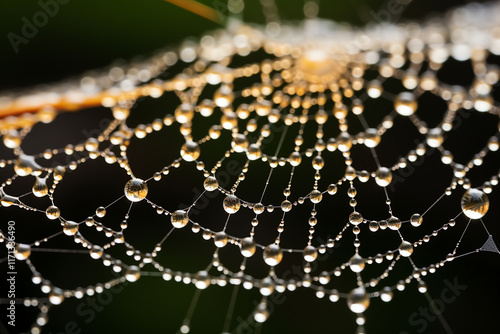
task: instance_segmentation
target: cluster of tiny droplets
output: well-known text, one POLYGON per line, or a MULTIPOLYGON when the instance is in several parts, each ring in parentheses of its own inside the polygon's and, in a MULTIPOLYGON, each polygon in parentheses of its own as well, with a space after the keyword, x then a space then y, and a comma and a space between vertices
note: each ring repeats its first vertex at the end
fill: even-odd
MULTIPOLYGON (((0 167, 13 173, 0 184, 1 206, 38 212, 61 225, 61 233, 29 243, 16 243, 15 256, 30 268, 33 280, 49 298, 22 298, 23 305, 39 307, 40 312, 30 332, 36 334, 46 325, 49 308, 69 298, 82 298, 126 282, 134 282, 148 272, 142 268, 149 264, 166 280, 191 283, 201 290, 212 285, 242 285, 247 289, 257 288, 263 297, 253 313, 253 320, 261 324, 269 318, 268 296, 302 287, 312 289, 318 298, 345 299, 350 310, 356 314, 357 333, 364 333, 365 313, 373 297, 388 302, 414 280, 423 294, 427 289, 423 278, 456 258, 461 239, 445 259, 419 268, 410 257, 418 247, 455 226, 455 219, 463 214, 471 220, 479 220, 489 211, 488 195, 498 183, 498 174, 489 176, 474 188, 467 176, 486 156, 499 149, 499 133, 494 133, 482 149, 466 165, 459 164, 444 146, 446 134, 454 131, 454 121, 460 110, 489 114, 494 122, 498 121, 499 109, 490 93, 500 77, 500 69, 486 61, 489 54, 500 55, 499 19, 484 20, 474 29, 483 14, 498 12, 498 7, 456 9, 445 22, 403 26, 386 25, 371 31, 357 31, 339 26, 332 40, 316 39, 315 29, 332 29, 329 23, 312 21, 302 31, 286 27, 271 15, 266 29, 240 25, 203 37, 199 44, 186 43, 177 50, 161 53, 143 64, 133 64, 126 68, 115 67, 103 75, 83 78, 76 89, 55 91, 63 101, 81 100, 90 95, 100 96, 101 105, 111 109, 114 119, 99 135, 77 144, 28 156, 20 147, 38 122, 51 123, 61 110, 49 106, 41 108, 37 113, 14 116, 0 120, 0 127, 4 145, 12 150, 17 158, 0 161, 0 167), (54 196, 65 175, 93 159, 104 159, 107 164, 118 164, 130 177, 120 198, 108 205, 99 207, 83 221, 76 222, 62 216, 54 196), (225 198, 222 204, 228 218, 222 230, 213 231, 192 220, 189 212, 198 202, 185 209, 170 210, 148 199, 148 184, 167 178, 170 171, 193 163, 205 179, 203 186, 206 192, 220 192, 225 198), (69 236, 93 258, 123 276, 82 288, 63 289, 50 283, 29 259, 32 250, 61 234, 69 236), (387 188, 396 172, 418 162, 430 148, 440 152, 442 162, 454 172, 449 185, 429 210, 406 217, 395 217, 387 188), (143 252, 127 242, 126 229, 132 217, 126 212, 118 230, 113 230, 98 221, 117 200, 129 200, 131 205, 143 201, 172 224, 172 230, 149 252, 143 252), (133 137, 144 139, 154 132, 172 131, 175 123, 185 140, 176 159, 144 180, 135 176, 127 154, 133 137), (215 245, 212 263, 208 268, 195 273, 176 271, 155 260, 173 230, 189 228, 215 245), (394 118, 409 118, 424 140, 391 166, 381 166, 376 152, 385 132, 392 128, 394 118), (322 244, 314 243, 317 223, 317 203, 342 192, 347 193, 352 212, 333 238, 322 244), (427 212, 444 197, 463 190, 462 211, 421 240, 406 240, 400 230, 403 223, 420 228, 427 212), (129 128, 127 119, 139 97, 158 98, 167 92, 175 92, 179 101, 174 114, 129 128), (281 245, 292 210, 312 201, 307 242, 301 249, 285 249, 281 245), (370 220, 357 210, 357 186, 361 183, 371 183, 385 192, 388 217, 382 220, 370 220), (347 262, 328 271, 312 273, 312 264, 347 233, 354 233, 354 255, 347 262), (437 73, 449 58, 471 62, 475 78, 470 87, 448 85, 437 80, 437 73), (400 247, 367 257, 359 237, 365 225, 365 233, 391 229, 400 239, 400 247), (269 164, 267 180, 259 202, 251 202, 238 190, 255 160, 269 164), (446 103, 447 109, 437 127, 429 128, 418 116, 419 97, 425 93, 432 94, 446 103), (274 242, 265 246, 254 241, 260 216, 276 210, 283 211, 274 242), (303 253, 303 279, 296 281, 279 278, 274 269, 290 253, 303 253), (27 205, 10 190, 21 177, 33 179, 32 196, 50 198, 51 206, 41 208, 27 205), (213 166, 207 166, 201 159, 205 143, 218 140, 224 131, 232 133, 232 143, 213 166), (370 127, 364 116, 364 104, 371 99, 387 99, 394 104, 380 124, 370 127), (289 179, 282 202, 264 200, 273 170, 289 169, 289 179), (238 155, 247 158, 235 182, 226 188, 219 185, 218 172, 226 159, 238 155), (250 233, 244 237, 236 237, 225 232, 230 216, 241 210, 253 210, 250 233), (296 195, 291 192, 295 168, 303 163, 312 167, 313 183, 309 193, 296 195), (242 256, 239 273, 230 271, 218 257, 219 250, 229 244, 237 246, 242 256), (253 256, 259 248, 269 269, 265 278, 257 279, 245 273, 247 259, 253 256), (352 147, 365 146, 377 165, 376 170, 356 170, 351 155, 352 147), (325 156, 336 150, 344 157, 345 173, 339 180, 330 180, 325 156), (413 267, 413 272, 393 286, 382 286, 395 264, 406 258, 413 267), (344 270, 355 272, 357 288, 343 292, 330 287, 331 276, 341 276, 344 270), (220 114, 220 122, 212 125, 205 136, 196 139, 191 133, 199 118, 220 114), (280 141, 275 152, 264 154, 261 143, 271 135, 275 124, 284 124, 285 130, 277 136, 280 141), (245 57, 260 49, 266 53, 262 61, 236 67, 230 66, 234 56, 245 57), (110 240, 105 245, 93 244, 85 238, 84 226, 102 233, 110 240), (279 153, 286 132, 296 130, 293 153, 286 156, 279 153), (361 275, 366 266, 388 262, 384 273, 368 280, 361 275), (180 62, 185 64, 183 72, 169 80, 158 79, 159 75, 180 62), (128 264, 112 257, 107 251, 118 245, 125 245, 128 264), (348 114, 356 116, 365 129, 361 133, 349 133, 348 114), (385 91, 384 83, 387 78, 397 79, 405 89, 399 92, 385 91), (65 165, 47 168, 54 157, 65 155, 73 160, 65 165), (303 135, 315 127, 316 144, 307 147, 303 135), (242 78, 251 78, 253 85, 236 91, 234 82, 242 78), (325 122, 336 123, 340 132, 333 138, 324 128, 325 122), (199 98, 207 85, 216 89, 211 99, 199 98), (378 76, 373 80, 365 80, 366 71, 375 71, 378 76), (320 180, 327 178, 330 185, 325 189, 320 188, 320 180), (258 134, 255 142, 249 142, 249 134, 258 134)), ((2 106, 23 102, 23 96, 7 101, 3 97, 2 106)), ((314 16, 316 3, 308 2, 306 16, 314 16)), ((190 332, 189 316, 180 328, 182 333, 190 332)), ((272 1, 261 0, 264 6, 272 6, 272 1)), ((237 8, 239 1, 230 1, 237 8)))

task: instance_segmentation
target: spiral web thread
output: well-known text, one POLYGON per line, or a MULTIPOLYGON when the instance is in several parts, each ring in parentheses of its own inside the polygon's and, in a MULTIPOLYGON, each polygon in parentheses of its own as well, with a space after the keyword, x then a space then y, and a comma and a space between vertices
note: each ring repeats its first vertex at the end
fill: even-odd
MULTIPOLYGON (((290 293, 298 287, 309 289, 319 298, 346 300, 350 310, 356 314, 357 333, 364 333, 365 311, 369 314, 370 301, 378 297, 387 302, 415 280, 419 292, 427 293, 424 278, 456 259, 482 251, 499 253, 493 237, 487 230, 488 195, 498 183, 499 127, 484 127, 490 132, 481 149, 464 161, 456 161, 450 141, 462 130, 464 114, 480 117, 482 124, 498 124, 499 107, 492 96, 500 75, 494 56, 500 55, 500 6, 471 6, 455 10, 440 22, 432 21, 418 25, 381 25, 369 30, 355 30, 320 20, 307 21, 301 29, 284 26, 271 15, 267 29, 232 23, 229 28, 204 37, 198 45, 188 41, 177 50, 163 52, 142 63, 132 64, 51 87, 47 90, 0 98, 0 112, 12 115, 0 120, 4 146, 12 150, 13 158, 2 160, 1 211, 25 210, 38 220, 37 239, 10 242, 6 221, 2 221, 2 241, 32 273, 32 282, 41 287, 41 295, 18 298, 17 303, 41 309, 29 332, 38 334, 46 323, 49 310, 69 299, 92 295, 145 276, 159 276, 166 280, 194 284, 197 289, 180 331, 188 333, 198 300, 209 285, 235 286, 222 330, 238 332, 241 326, 232 329, 232 316, 239 286, 260 291, 260 301, 245 325, 265 322, 269 316, 268 299, 271 294, 290 293), (69 198, 56 195, 66 179, 95 160, 114 167, 129 179, 118 185, 122 191, 100 207, 85 207, 88 218, 81 220, 58 208, 69 198), (75 144, 27 155, 22 146, 39 126, 50 126, 64 110, 79 110, 97 104, 112 113, 112 121, 97 135, 75 144), (391 198, 406 171, 417 169, 430 151, 438 155, 447 184, 422 211, 422 204, 417 202, 413 214, 400 218, 391 198), (84 287, 63 287, 49 280, 32 256, 36 251, 49 255, 54 252, 69 252, 77 262, 84 252, 119 276, 84 287), (206 268, 184 273, 158 259, 167 244, 183 230, 200 235, 199 242, 213 243, 211 260, 206 268), (178 156, 149 175, 136 175, 130 149, 157 133, 168 133, 183 139, 181 147, 166 147, 178 156), (151 195, 174 184, 176 170, 189 169, 194 180, 202 179, 204 190, 190 205, 176 206, 151 195), (137 248, 129 239, 129 226, 143 224, 136 208, 156 212, 165 226, 148 239, 148 248, 137 248), (414 135, 413 148, 381 160, 379 148, 397 125, 408 127, 408 136, 414 135), (460 236, 440 259, 432 262, 414 261, 414 257, 435 239, 460 228, 460 236), (166 116, 131 126, 130 119, 142 103, 170 95, 166 116), (448 84, 438 78, 444 66, 452 61, 469 64, 474 75, 470 85, 448 84), (421 102, 431 98, 445 105, 433 127, 427 126, 421 102), (279 277, 287 256, 302 265, 303 273, 299 281, 279 277), (211 226, 200 204, 211 192, 209 199, 226 217, 211 226), (474 237, 475 250, 462 252, 460 246, 471 224, 480 225, 487 233, 474 237), (220 174, 231 159, 239 161, 236 177, 223 186, 220 174), (438 208, 448 217, 433 229, 424 218, 438 208), (386 236, 383 253, 364 246, 364 240, 378 238, 382 233, 386 236), (328 251, 347 239, 342 246, 351 255, 334 265, 337 253, 328 251), (385 216, 370 216, 370 208, 363 209, 361 198, 372 200, 385 216), (335 207, 349 208, 350 213, 326 219, 321 215, 335 207), (74 249, 43 247, 63 239, 74 240, 74 249), (241 189, 250 178, 259 196, 247 196, 241 189), (336 277, 346 277, 353 283, 349 289, 337 289, 336 277), (299 225, 306 228, 287 243, 287 230, 299 225), (228 252, 239 265, 225 264, 220 252, 228 252), (119 203, 127 203, 125 210, 114 216, 110 214, 119 203), (410 271, 392 271, 402 261, 410 265, 410 271), (320 234, 322 225, 328 225, 335 237, 320 234), (266 194, 279 187, 282 195, 271 197, 266 194), (295 218, 298 211, 309 212, 307 219, 295 218), (369 267, 375 267, 379 274, 366 276, 369 267), (489 173, 473 173, 487 164, 489 173), (34 187, 26 189, 26 179, 34 187), (321 271, 315 267, 321 258, 321 271), (397 273, 394 284, 387 284, 397 273), (250 266, 260 269, 256 275, 250 266)), ((24 221, 17 221, 17 228, 22 230, 24 221)), ((441 319, 446 331, 451 332, 445 320, 441 319)))

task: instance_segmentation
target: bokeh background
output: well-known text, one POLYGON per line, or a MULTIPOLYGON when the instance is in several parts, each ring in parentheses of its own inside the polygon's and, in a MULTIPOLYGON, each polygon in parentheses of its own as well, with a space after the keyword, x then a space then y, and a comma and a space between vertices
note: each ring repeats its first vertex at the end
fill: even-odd
MULTIPOLYGON (((59 12, 26 43, 19 46, 19 52, 15 53, 6 35, 11 32, 20 34, 24 17, 29 19, 42 8, 37 1, 3 0, 0 4, 0 91, 13 91, 64 79, 123 60, 127 61, 147 56, 160 49, 174 48, 187 38, 198 38, 207 32, 224 27, 160 0, 122 1, 72 0, 59 6, 59 12)), ((88 313, 90 300, 67 300, 62 306, 51 309, 45 333, 72 333, 68 323, 77 324, 73 333, 175 333, 180 326, 195 290, 193 286, 164 281, 160 278, 144 277, 113 295, 104 308, 88 313)), ((500 263, 498 254, 484 252, 454 261, 426 279, 431 297, 439 300, 448 280, 466 287, 452 303, 446 303, 443 315, 455 333, 499 333, 500 263)), ((286 303, 273 307, 271 318, 262 327, 261 333, 353 333, 355 316, 347 309, 344 299, 335 304, 325 299, 320 301, 309 291, 300 289, 285 295, 286 303)), ((86 169, 73 173, 60 187, 61 212, 70 212, 74 219, 84 219, 92 209, 110 201, 110 193, 119 194, 128 177, 118 168, 94 162, 86 169), (72 200, 63 201, 65 195, 72 200)), ((410 320, 414 313, 430 306, 425 297, 417 292, 414 282, 402 293, 396 293, 392 303, 373 300, 368 312, 366 330, 370 333, 445 333, 438 320, 426 321, 426 328, 410 320)), ((35 127, 33 137, 23 148, 31 153, 85 140, 85 131, 102 127, 101 120, 111 114, 102 108, 93 108, 79 113, 59 117, 54 124, 35 127)), ((54 284, 66 288, 95 283, 111 277, 108 270, 83 255, 49 254, 34 253, 31 258, 54 284)), ((449 175, 439 163, 437 154, 431 154, 415 174, 401 185, 394 202, 402 217, 409 217, 416 206, 423 211, 435 200, 449 175)), ((159 261, 179 270, 195 272, 208 264, 214 246, 187 231, 177 231, 167 243, 159 261)), ((233 287, 213 287, 203 292, 194 316, 192 333, 220 333, 233 287)), ((387 1, 350 0, 346 1, 321 1, 319 17, 362 26, 376 21, 374 14, 387 7, 387 1)), ((136 142, 131 160, 136 174, 146 177, 179 153, 154 149, 163 146, 179 147, 182 139, 157 136, 154 141, 136 142)), ((189 180, 194 168, 181 170, 164 185, 151 187, 151 194, 170 207, 191 202, 202 179, 189 180)), ((497 126, 482 115, 467 118, 461 135, 453 138, 458 160, 467 161, 497 126)), ((8 220, 16 220, 18 240, 34 240, 59 229, 38 215, 18 210, 2 210, 0 228, 4 229, 8 220)), ((130 237, 138 248, 154 246, 151 230, 165 233, 164 221, 146 210, 133 215, 130 237)), ((393 23, 442 15, 446 10, 468 2, 452 1, 413 0, 399 17, 391 17, 393 23)), ((458 228, 448 237, 441 237, 415 257, 416 264, 442 258, 459 237, 462 229, 458 228)), ((250 314, 259 298, 258 292, 240 289, 232 329, 250 314)), ((276 0, 282 21, 297 21, 303 18, 303 1, 276 0)), ((450 218, 459 211, 459 196, 454 196, 430 216, 429 224, 442 225, 444 217, 450 218)), ((414 141, 394 139, 381 148, 381 159, 393 163, 392 157, 404 154, 414 141)), ((495 190, 490 199, 492 205, 485 221, 491 233, 500 240, 499 211, 495 205, 500 199, 495 190)), ((18 292, 21 296, 40 295, 36 286, 29 285, 29 274, 19 261, 18 292)), ((481 246, 486 236, 481 226, 474 224, 464 240, 465 249, 472 250, 481 246)), ((264 23, 262 9, 258 1, 247 1, 242 19, 247 22, 264 23)), ((144 101, 139 108, 149 120, 165 114, 165 102, 144 101)), ((17 331, 28 330, 35 313, 33 309, 22 313, 19 307, 17 331)), ((324 208, 324 220, 334 220, 350 211, 345 202, 342 207, 329 211, 324 208)), ((336 248, 338 264, 352 256, 351 241, 345 240, 345 246, 336 248)), ((376 213, 376 205, 383 203, 382 194, 377 192, 377 202, 371 199, 371 192, 365 192, 365 209, 376 213)), ((376 239, 367 243, 381 251, 396 246, 385 239, 376 239)), ((431 111, 437 106, 430 101, 423 112, 430 124, 438 118, 431 111)), ((224 217, 219 204, 204 211, 219 221, 224 217)), ((212 7, 223 8, 225 0, 200 1, 212 7)), ((338 282, 346 292, 354 276, 338 282)), ((325 227, 321 235, 325 239, 338 229, 325 227)), ((406 137, 404 128, 392 132, 393 138, 406 137)), ((0 149, 1 158, 10 158, 11 154, 3 145, 0 149)), ((75 247, 72 243, 58 240, 57 247, 75 247)), ((300 260, 296 258, 283 263, 284 270, 300 260)), ((231 265, 231 251, 221 252, 231 265)), ((126 210, 128 203, 120 203, 116 212, 126 210)), ((456 71, 454 79, 463 80, 463 71, 456 71)), ((498 164, 498 153, 489 165, 498 164)), ((492 174, 486 165, 480 172, 492 174)), ((304 231, 296 230, 296 236, 305 236, 304 231)), ((2 171, 2 180, 11 173, 2 171)), ((467 222, 462 218, 456 223, 463 225, 467 222)), ((279 195, 282 185, 273 190, 279 195)), ((212 202, 220 204, 220 195, 212 202)), ((219 152, 215 146, 208 152, 219 152)), ((19 186, 30 186, 27 180, 19 186)), ((139 116, 130 122, 142 121, 139 116)), ((282 174, 275 182, 286 178, 282 174)), ((398 270, 409 273, 407 267, 398 270)), ((254 266, 262 269, 255 259, 254 266)))

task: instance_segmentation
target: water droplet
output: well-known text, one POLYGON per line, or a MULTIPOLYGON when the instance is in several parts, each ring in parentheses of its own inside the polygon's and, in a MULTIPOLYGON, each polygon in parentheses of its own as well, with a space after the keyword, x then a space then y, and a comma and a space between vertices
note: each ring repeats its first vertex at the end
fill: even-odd
POLYGON ((289 212, 291 210, 293 206, 291 202, 287 200, 284 200, 281 204, 281 209, 285 212, 289 212))
POLYGON ((19 147, 21 144, 22 140, 19 133, 15 130, 11 130, 5 134, 3 138, 4 145, 9 148, 13 149, 19 147))
POLYGON ((329 283, 331 278, 329 273, 325 271, 321 272, 319 279, 320 284, 325 285, 329 283))
POLYGON ((225 232, 219 232, 214 235, 214 242, 216 247, 220 248, 225 247, 228 241, 228 238, 225 232))
POLYGON ((235 152, 239 153, 243 152, 247 149, 249 144, 247 138, 244 134, 235 134, 231 143, 231 145, 235 152))
POLYGON ((374 232, 378 231, 380 226, 378 222, 376 221, 372 221, 369 223, 369 227, 370 231, 374 232))
POLYGON ((321 202, 321 201, 323 197, 322 192, 321 192, 317 190, 313 190, 310 194, 310 196, 309 197, 312 203, 317 203, 321 202))
POLYGON ((218 183, 217 179, 213 176, 209 176, 205 179, 204 184, 204 186, 205 190, 209 191, 213 191, 217 189, 218 189, 218 183))
POLYGON ((252 237, 245 237, 247 238, 242 239, 240 243, 240 248, 241 254, 245 257, 250 257, 254 255, 256 248, 256 244, 252 237))
POLYGON ((90 255, 93 259, 97 259, 101 258, 103 254, 103 250, 102 247, 98 246, 99 245, 94 245, 90 250, 90 255))
POLYGON ((266 277, 261 281, 260 286, 260 292, 263 296, 267 296, 271 295, 274 292, 275 288, 275 284, 273 280, 269 277, 266 277))
POLYGON ((240 208, 241 204, 239 198, 234 195, 229 195, 224 199, 223 204, 223 206, 225 211, 230 214, 236 213, 240 208))
POLYGON ((304 249, 303 254, 304 259, 308 262, 312 262, 316 260, 318 254, 316 248, 310 245, 304 249))
POLYGON ((423 221, 423 217, 419 214, 413 214, 410 219, 412 226, 417 227, 421 225, 423 221))
POLYGON ((443 132, 441 128, 433 128, 435 129, 430 129, 427 135, 427 144, 431 147, 436 148, 442 145, 443 141, 444 141, 443 132))
POLYGON ((54 180, 58 181, 62 180, 63 177, 65 172, 66 171, 64 167, 60 166, 58 166, 54 168, 53 172, 53 176, 54 180))
POLYGON ((181 148, 180 152, 181 156, 184 160, 189 162, 194 161, 200 156, 200 150, 199 146, 196 142, 188 140, 181 148))
POLYGON ((409 116, 413 114, 416 110, 418 106, 416 99, 414 94, 410 92, 403 92, 398 95, 394 101, 395 110, 401 115, 404 116, 409 116))
POLYGON ((37 197, 42 197, 47 195, 48 193, 48 188, 46 182, 46 178, 41 178, 37 177, 32 189, 33 194, 37 197))
POLYGON ((126 198, 132 202, 138 202, 146 198, 146 196, 148 192, 148 187, 145 181, 142 180, 137 178, 135 178, 130 180, 125 184, 124 191, 126 198))
POLYGON ((46 210, 46 215, 49 219, 53 220, 57 219, 60 215, 60 211, 58 207, 57 206, 51 205, 46 210))
POLYGON ((354 225, 357 225, 363 222, 363 218, 361 214, 358 212, 355 211, 350 214, 349 219, 350 223, 354 225))
POLYGON ((247 156, 249 160, 256 160, 261 158, 262 154, 260 146, 257 144, 253 143, 248 146, 247 152, 247 156))
POLYGON ((199 290, 206 289, 210 284, 210 278, 207 272, 205 271, 199 271, 195 276, 194 282, 195 280, 195 285, 199 290))
POLYGON ((301 163, 302 159, 302 158, 300 153, 295 151, 289 157, 289 163, 293 166, 297 166, 301 163))
POLYGON ((9 207, 18 202, 19 201, 18 197, 11 196, 6 194, 5 193, 1 187, 0 189, 0 201, 1 205, 5 207, 9 207))
POLYGON ((24 155, 20 155, 18 159, 16 161, 14 165, 14 170, 18 176, 26 176, 31 174, 35 174, 39 175, 41 172, 41 166, 40 166, 35 162, 35 158, 32 156, 24 155))
POLYGON ((96 215, 101 218, 105 216, 106 214, 106 208, 105 208, 101 206, 96 209, 96 215))
POLYGON ((410 257, 413 252, 413 246, 410 242, 406 241, 402 241, 402 242, 399 247, 399 251, 402 257, 410 257))
POLYGON ((369 307, 370 301, 369 297, 364 287, 359 287, 353 290, 348 294, 347 301, 348 306, 352 312, 357 313, 362 313, 369 307))
POLYGON ((182 124, 184 124, 190 122, 194 116, 194 109, 191 105, 186 103, 181 103, 183 104, 179 105, 175 111, 175 117, 176 121, 182 124))
POLYGON ((16 246, 14 250, 14 255, 16 259, 21 260, 25 260, 30 256, 31 252, 31 246, 27 244, 23 244, 19 243, 20 244, 16 244, 16 246))
POLYGON ((140 269, 138 266, 131 265, 133 266, 129 266, 125 274, 125 276, 126 280, 130 282, 134 282, 138 280, 141 276, 140 269))
POLYGON ((393 297, 393 293, 390 287, 388 286, 385 286, 380 294, 380 297, 382 301, 386 302, 390 302, 391 301, 393 297))
POLYGON ((263 253, 264 261, 270 266, 275 266, 280 263, 283 257, 283 254, 281 248, 276 244, 271 244, 267 246, 266 246, 263 253))
POLYGON ((63 231, 65 235, 71 236, 75 235, 78 231, 79 227, 78 223, 71 221, 66 221, 63 226, 63 231))
POLYGON ((217 106, 222 108, 226 108, 227 107, 233 102, 234 96, 231 86, 227 85, 221 85, 219 89, 214 93, 214 101, 217 106))
POLYGON ((379 134, 377 129, 369 128, 371 129, 367 129, 365 133, 364 143, 367 147, 372 148, 376 147, 379 144, 381 140, 381 138, 379 134))
POLYGON ((329 195, 333 195, 336 194, 337 190, 337 186, 334 184, 330 184, 327 189, 329 195))
POLYGON ((267 320, 269 316, 269 312, 267 308, 267 304, 264 302, 262 302, 258 304, 254 312, 254 320, 259 323, 263 323, 267 320))
POLYGON ((177 210, 171 214, 171 221, 172 225, 176 228, 182 228, 188 224, 189 220, 188 214, 186 211, 182 210, 177 210))
POLYGON ((90 152, 96 152, 99 148, 99 142, 94 138, 89 138, 85 143, 85 149, 90 152))
POLYGON ((347 152, 351 149, 352 145, 352 139, 348 132, 342 132, 336 139, 338 149, 342 152, 347 152))
POLYGON ((64 300, 64 295, 62 290, 56 287, 54 287, 49 295, 49 299, 50 303, 54 305, 58 305, 62 303, 64 300))
POLYGON ((420 293, 424 293, 427 292, 427 286, 425 282, 421 280, 418 283, 418 290, 420 293))
POLYGON ((117 106, 116 106, 112 108, 113 117, 118 120, 124 120, 129 116, 130 110, 128 109, 117 106))
POLYGON ((357 253, 353 255, 349 261, 349 266, 352 271, 358 273, 362 271, 365 267, 365 262, 363 258, 358 254, 357 253))
POLYGON ((253 209, 254 213, 256 213, 258 215, 263 213, 265 209, 264 205, 262 203, 259 203, 255 204, 253 209))
POLYGON ((315 170, 321 170, 324 166, 324 161, 322 157, 318 155, 313 158, 312 165, 315 170))
POLYGON ((466 191, 462 197, 461 203, 462 211, 468 218, 473 219, 479 219, 483 217, 487 212, 489 208, 489 200, 487 195, 483 191, 473 188, 471 188, 466 191))
POLYGON ((392 230, 399 230, 402 224, 400 219, 396 217, 392 216, 387 220, 387 223, 388 227, 392 230))
POLYGON ((382 187, 386 187, 391 183, 392 179, 392 174, 389 168, 381 167, 377 170, 375 180, 377 184, 378 185, 382 187))
POLYGON ((367 93, 371 98, 375 99, 381 96, 383 90, 381 82, 377 80, 373 80, 367 83, 367 93))

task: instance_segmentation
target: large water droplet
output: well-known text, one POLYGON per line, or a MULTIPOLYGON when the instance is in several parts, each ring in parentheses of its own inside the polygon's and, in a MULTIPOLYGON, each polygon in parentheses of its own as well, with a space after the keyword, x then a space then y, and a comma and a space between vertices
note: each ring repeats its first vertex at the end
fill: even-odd
POLYGON ((188 221, 189 223, 189 218, 187 212, 183 210, 177 210, 171 214, 171 221, 172 225, 176 228, 182 228, 187 225, 188 221))
POLYGON ((214 243, 216 247, 221 248, 226 246, 228 241, 228 238, 226 233, 223 232, 219 232, 214 235, 214 243))
POLYGON ((392 216, 387 220, 387 223, 388 227, 392 230, 399 230, 402 224, 400 219, 396 217, 392 216))
POLYGON ((90 250, 90 255, 93 259, 97 259, 101 258, 103 254, 103 250, 102 247, 98 246, 99 245, 94 245, 90 250))
POLYGON ((200 150, 199 146, 196 142, 192 141, 187 141, 181 148, 181 156, 184 160, 189 162, 194 161, 200 156, 200 150))
POLYGON ((66 221, 63 226, 63 231, 65 235, 71 236, 75 235, 78 231, 79 227, 78 223, 71 221, 66 221))
POLYGON ((316 248, 310 245, 309 245, 307 246, 306 246, 303 252, 303 256, 306 261, 308 262, 312 262, 316 260, 318 253, 316 248))
POLYGON ((377 129, 369 128, 371 129, 367 129, 365 133, 364 143, 367 147, 372 148, 376 147, 379 144, 381 140, 381 138, 379 134, 377 129))
POLYGON ((37 197, 42 197, 48 194, 48 188, 46 182, 46 178, 41 178, 37 177, 35 183, 32 188, 32 190, 33 194, 37 197))
POLYGON ((136 266, 132 265, 133 266, 129 266, 126 272, 125 276, 126 280, 130 282, 134 282, 138 280, 139 279, 141 275, 140 272, 140 268, 136 266))
POLYGON ((268 319, 269 315, 269 310, 268 312, 267 306, 265 302, 261 302, 256 308, 254 312, 254 320, 259 323, 263 323, 264 322, 268 319))
POLYGON ((49 299, 50 303, 54 305, 58 305, 62 303, 64 300, 64 295, 62 290, 56 287, 54 287, 49 295, 49 299))
POLYGON ((369 297, 364 287, 358 287, 350 292, 347 298, 347 302, 348 306, 352 312, 357 313, 362 313, 369 307, 370 301, 369 297))
POLYGON ((238 134, 234 135, 231 145, 235 152, 239 153, 243 152, 247 149, 249 144, 247 138, 244 134, 238 134))
POLYGON ((30 245, 24 244, 18 243, 20 244, 17 244, 14 250, 14 255, 16 259, 21 260, 25 260, 30 256, 31 252, 31 247, 30 245))
POLYGON ((250 257, 254 255, 256 248, 256 244, 252 237, 245 237, 247 238, 242 239, 240 243, 240 248, 241 254, 245 257, 250 257))
POLYGON ((217 189, 219 185, 217 180, 214 176, 210 176, 206 178, 204 182, 204 186, 205 190, 209 191, 213 191, 217 189))
POLYGON ((365 267, 365 262, 363 258, 358 254, 357 253, 353 256, 352 256, 349 262, 349 266, 352 271, 358 273, 362 271, 365 267))
POLYGON ((270 266, 275 266, 280 263, 283 257, 282 251, 280 247, 276 244, 271 244, 266 247, 265 247, 263 255, 264 259, 264 261, 270 266))
POLYGON ((400 244, 399 249, 399 251, 402 257, 410 257, 413 252, 413 246, 410 242, 406 241, 404 241, 400 244))
POLYGON ((377 184, 378 185, 382 187, 386 187, 391 183, 392 179, 392 174, 389 168, 381 167, 377 170, 375 179, 377 184))
POLYGON ((317 203, 321 202, 321 201, 323 197, 322 192, 321 192, 318 190, 314 190, 310 193, 309 197, 312 203, 317 203))
POLYGON ((461 203, 462 211, 468 218, 473 219, 479 219, 483 217, 487 212, 489 208, 489 200, 487 195, 482 191, 477 189, 471 188, 466 191, 462 197, 461 203))
POLYGON ((18 176, 25 176, 29 175, 33 173, 35 175, 40 175, 41 171, 41 166, 39 165, 35 162, 35 158, 32 156, 24 155, 20 155, 18 159, 16 161, 14 165, 14 170, 18 176))
POLYGON ((124 188, 124 192, 127 199, 133 202, 138 202, 146 198, 148 191, 148 187, 145 181, 142 180, 137 178, 136 178, 129 180, 126 184, 124 188))
POLYGON ((363 222, 363 218, 361 214, 358 212, 355 211, 350 214, 349 219, 350 223, 354 225, 357 225, 363 222))
POLYGON ((210 278, 207 272, 205 271, 199 271, 195 276, 194 282, 195 280, 195 286, 199 289, 206 289, 210 284, 210 278))
POLYGON ((414 94, 409 92, 402 92, 395 98, 394 103, 395 110, 401 115, 404 116, 409 116, 413 114, 416 110, 418 106, 416 99, 414 94))
POLYGON ((410 219, 411 225, 417 227, 421 225, 423 221, 423 217, 420 214, 416 213, 417 214, 413 214, 410 219))
POLYGON ((53 220, 57 219, 60 215, 60 211, 58 207, 57 206, 51 205, 46 210, 46 215, 49 219, 53 220))
POLYGON ((223 206, 225 211, 230 214, 236 213, 240 208, 241 204, 239 198, 234 195, 229 195, 224 199, 223 204, 223 206))

